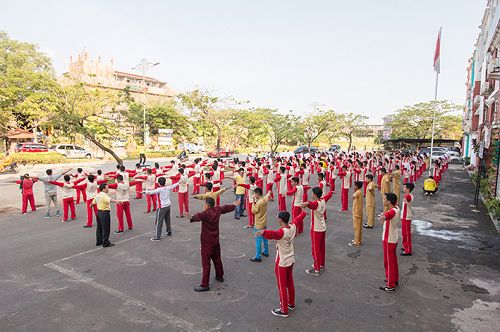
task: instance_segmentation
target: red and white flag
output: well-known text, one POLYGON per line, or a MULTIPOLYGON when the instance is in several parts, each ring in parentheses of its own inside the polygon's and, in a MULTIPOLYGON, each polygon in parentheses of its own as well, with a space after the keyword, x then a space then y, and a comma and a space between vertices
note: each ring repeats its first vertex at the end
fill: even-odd
POLYGON ((437 39, 434 57, 434 69, 439 75, 440 71, 440 48, 441 34, 442 28, 440 28, 437 39))

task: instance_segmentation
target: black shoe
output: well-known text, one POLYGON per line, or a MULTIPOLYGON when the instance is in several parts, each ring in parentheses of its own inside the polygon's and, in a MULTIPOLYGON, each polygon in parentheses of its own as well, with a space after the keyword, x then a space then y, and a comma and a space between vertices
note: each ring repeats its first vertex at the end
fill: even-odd
POLYGON ((199 292, 209 291, 211 289, 207 286, 203 286, 199 285, 201 286, 196 286, 194 289, 194 291, 199 292))
POLYGON ((217 277, 215 278, 218 282, 222 282, 220 283, 224 282, 224 278, 222 277, 217 277))
POLYGON ((117 230, 115 230, 114 233, 115 234, 117 235, 123 233, 123 231, 117 230))
POLYGON ((172 236, 172 232, 168 232, 167 231, 166 236, 170 236, 171 237, 172 236))
POLYGON ((412 253, 407 253, 403 252, 399 255, 402 256, 412 256, 412 253))
POLYGON ((83 228, 92 228, 92 226, 84 225, 83 228))
POLYGON ((275 309, 271 310, 271 313, 276 316, 284 318, 287 318, 288 317, 288 313, 284 313, 279 309, 275 309))
POLYGON ((241 215, 239 216, 241 217, 247 217, 247 215, 243 214, 241 215))
POLYGON ((401 248, 401 251, 404 251, 404 248, 401 248))
MULTIPOLYGON (((394 284, 397 286, 400 284, 397 282, 394 284)), ((387 280, 386 279, 383 281, 387 283, 387 280)))
POLYGON ((256 257, 252 258, 251 257, 250 261, 255 262, 261 262, 262 261, 261 258, 254 258, 256 257))
POLYGON ((368 226, 367 224, 363 224, 363 228, 367 229, 371 229, 374 227, 372 226, 368 226))
POLYGON ((295 308, 295 304, 294 306, 290 305, 288 305, 288 310, 291 311, 295 310, 296 306, 295 308))
POLYGON ((133 230, 133 228, 128 228, 128 230, 129 232, 133 230))
POLYGON ((263 253, 262 252, 262 256, 267 257, 269 257, 269 254, 263 253))
POLYGON ((387 292, 394 292, 396 289, 395 288, 391 288, 386 286, 382 286, 380 287, 379 288, 379 289, 387 292))
POLYGON ((235 220, 240 220, 240 217, 234 217, 235 220))
POLYGON ((104 244, 103 247, 111 247, 115 245, 114 243, 110 243, 108 244, 104 244))

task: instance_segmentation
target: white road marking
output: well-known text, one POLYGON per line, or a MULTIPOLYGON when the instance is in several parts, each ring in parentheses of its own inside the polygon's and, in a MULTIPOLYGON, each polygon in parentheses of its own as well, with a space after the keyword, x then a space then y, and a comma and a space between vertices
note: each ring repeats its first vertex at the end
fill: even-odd
POLYGON ((94 288, 105 292, 123 301, 127 304, 135 306, 141 309, 145 308, 145 312, 155 316, 185 331, 191 332, 200 331, 208 331, 172 314, 166 313, 155 307, 124 293, 97 282, 72 269, 68 269, 60 266, 54 262, 43 265, 78 281, 86 284, 94 288))

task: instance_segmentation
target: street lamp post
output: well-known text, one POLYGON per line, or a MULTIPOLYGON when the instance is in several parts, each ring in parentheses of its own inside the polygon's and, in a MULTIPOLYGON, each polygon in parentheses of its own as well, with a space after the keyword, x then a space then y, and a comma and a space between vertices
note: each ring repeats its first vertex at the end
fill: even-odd
POLYGON ((139 64, 133 68, 131 69, 137 70, 141 70, 142 72, 142 93, 143 115, 143 131, 144 129, 143 138, 143 142, 145 148, 149 142, 149 135, 146 124, 146 87, 145 83, 146 71, 155 66, 159 65, 159 62, 153 63, 148 61, 147 59, 143 58, 139 64))

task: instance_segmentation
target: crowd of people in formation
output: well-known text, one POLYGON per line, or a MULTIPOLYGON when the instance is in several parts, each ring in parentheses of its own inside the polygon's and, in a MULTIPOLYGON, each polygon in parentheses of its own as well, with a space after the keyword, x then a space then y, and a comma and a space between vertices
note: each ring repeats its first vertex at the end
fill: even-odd
MULTIPOLYGON (((399 280, 397 249, 400 228, 402 240, 401 256, 413 255, 411 228, 414 184, 427 173, 430 159, 426 156, 414 153, 354 152, 329 152, 314 154, 303 154, 286 157, 206 160, 199 158, 186 162, 172 161, 166 166, 137 164, 134 170, 117 164, 115 171, 104 173, 99 169, 94 174, 79 168, 73 174, 70 168, 59 174, 47 169, 45 175, 36 177, 25 173, 18 182, 22 193, 22 213, 26 215, 28 202, 35 212, 34 184, 43 182, 45 197, 45 218, 50 218, 54 207, 56 216, 63 222, 76 221, 75 204, 86 204, 85 228, 92 227, 96 221, 96 246, 108 247, 113 245, 109 240, 111 220, 117 219, 115 235, 134 229, 131 211, 130 188, 135 200, 146 199, 146 213, 155 213, 154 235, 150 241, 161 241, 163 237, 172 237, 171 212, 171 194, 176 192, 178 199, 177 218, 186 218, 191 222, 201 222, 201 242, 202 282, 194 291, 208 291, 211 261, 214 263, 216 280, 222 283, 224 275, 219 238, 219 221, 222 214, 233 213, 235 221, 247 217, 245 228, 252 229, 255 237, 255 254, 250 260, 257 263, 269 256, 269 240, 276 241, 275 271, 280 302, 280 307, 271 311, 275 316, 286 317, 295 309, 295 292, 293 279, 294 253, 294 239, 304 233, 304 220, 310 215, 311 266, 305 272, 312 277, 320 277, 326 268, 326 224, 330 217, 345 218, 351 208, 353 224, 353 240, 347 245, 355 247, 363 246, 362 229, 371 230, 376 227, 376 218, 382 225, 382 242, 385 283, 380 289, 387 292, 396 291, 399 280), (278 208, 274 230, 268 228, 268 205, 276 201, 278 208), (329 217, 326 209, 334 195, 340 199, 341 205, 338 215, 329 217), (192 215, 190 211, 190 198, 204 201, 204 211, 192 215), (229 190, 234 191, 234 204, 220 206, 220 196, 229 190), (111 217, 111 204, 116 204, 116 218, 111 217), (376 194, 381 196, 382 206, 376 207, 376 194), (62 216, 58 196, 58 186, 62 201, 62 216), (317 177, 317 185, 312 187, 312 178, 317 177), (114 199, 109 196, 110 190, 115 192, 114 199)), ((447 157, 432 161, 430 176, 425 180, 422 188, 425 195, 434 195, 448 167, 447 157)))

